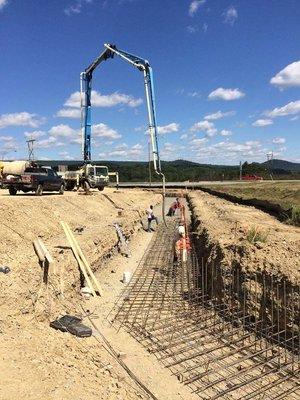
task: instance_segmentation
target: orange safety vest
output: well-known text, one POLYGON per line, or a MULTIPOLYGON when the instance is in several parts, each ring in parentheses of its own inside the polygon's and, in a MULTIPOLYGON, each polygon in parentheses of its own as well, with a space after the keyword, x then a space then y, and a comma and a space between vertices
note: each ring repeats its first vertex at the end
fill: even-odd
POLYGON ((175 249, 176 247, 176 252, 179 252, 183 250, 191 250, 191 248, 190 241, 188 237, 184 238, 180 238, 180 239, 176 241, 176 244, 175 249))

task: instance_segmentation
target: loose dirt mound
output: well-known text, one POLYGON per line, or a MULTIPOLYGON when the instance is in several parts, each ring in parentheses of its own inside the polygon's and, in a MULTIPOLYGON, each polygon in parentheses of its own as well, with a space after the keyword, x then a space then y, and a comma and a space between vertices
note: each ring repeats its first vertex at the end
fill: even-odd
POLYGON ((209 237, 209 241, 218 243, 223 254, 222 257, 224 263, 238 262, 245 271, 250 271, 265 270, 277 275, 288 278, 292 283, 300 282, 300 229, 296 227, 287 226, 281 223, 274 218, 252 207, 238 205, 205 193, 200 191, 190 194, 191 203, 198 226, 198 231, 205 231, 205 235, 209 237), (265 239, 262 241, 258 240, 251 243, 251 231, 259 233, 265 239))
POLYGON ((114 191, 106 188, 104 195, 97 192, 90 196, 67 193, 63 196, 51 195, 36 198, 30 195, 10 197, 2 190, 0 201, 1 240, 0 245, 1 265, 9 266, 11 271, 8 275, 0 274, 0 302, 1 306, 0 327, 0 374, 1 378, 0 399, 6 400, 19 398, 26 399, 120 399, 141 397, 127 382, 121 383, 118 376, 107 369, 98 369, 110 361, 94 338, 81 340, 48 328, 48 322, 64 312, 74 312, 77 307, 75 303, 80 289, 80 276, 77 264, 59 222, 63 220, 69 224, 93 268, 96 269, 102 259, 116 249, 117 236, 112 222, 117 222, 121 225, 125 235, 129 236, 141 227, 141 214, 151 203, 155 204, 160 201, 161 196, 140 190, 114 191), (42 282, 42 271, 32 245, 33 240, 40 236, 55 259, 55 270, 50 270, 48 288, 42 282))

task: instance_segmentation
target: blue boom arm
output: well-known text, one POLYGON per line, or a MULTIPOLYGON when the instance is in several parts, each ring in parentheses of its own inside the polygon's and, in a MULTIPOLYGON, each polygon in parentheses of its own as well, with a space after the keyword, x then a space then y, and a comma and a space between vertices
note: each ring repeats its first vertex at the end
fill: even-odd
POLYGON ((92 81, 93 72, 101 62, 105 61, 110 58, 113 58, 115 54, 119 56, 130 63, 143 73, 146 94, 149 124, 149 132, 151 140, 154 168, 157 174, 163 176, 163 185, 165 180, 161 170, 161 165, 158 148, 157 128, 155 104, 155 100, 152 69, 148 61, 134 55, 118 49, 113 44, 104 44, 105 49, 95 61, 81 73, 81 100, 82 120, 83 148, 84 161, 87 163, 91 161, 91 103, 92 81))
POLYGON ((81 125, 83 140, 83 156, 85 165, 91 161, 91 104, 92 82, 93 72, 101 62, 105 61, 109 58, 113 58, 114 54, 109 49, 105 49, 96 60, 91 63, 80 76, 81 88, 81 125))

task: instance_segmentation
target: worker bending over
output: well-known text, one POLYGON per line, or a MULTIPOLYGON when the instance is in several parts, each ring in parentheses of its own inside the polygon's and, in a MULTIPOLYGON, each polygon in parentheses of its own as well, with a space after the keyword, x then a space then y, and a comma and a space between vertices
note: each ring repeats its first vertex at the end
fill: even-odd
POLYGON ((146 212, 147 213, 148 225, 148 232, 151 232, 152 231, 151 226, 152 221, 154 220, 156 221, 156 225, 158 225, 158 219, 154 214, 153 207, 151 204, 150 207, 146 212))
POLYGON ((167 216, 174 216, 175 212, 176 212, 176 210, 181 208, 181 204, 178 197, 177 199, 176 197, 176 201, 172 203, 167 214, 167 216))

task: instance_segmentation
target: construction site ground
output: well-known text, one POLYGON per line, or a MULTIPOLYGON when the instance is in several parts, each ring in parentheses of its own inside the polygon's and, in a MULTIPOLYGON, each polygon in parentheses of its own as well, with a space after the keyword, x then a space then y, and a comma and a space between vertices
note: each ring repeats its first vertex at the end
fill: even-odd
POLYGON ((218 185, 211 184, 209 187, 218 191, 228 193, 244 199, 259 199, 268 201, 271 203, 275 203, 280 204, 283 208, 288 209, 294 206, 300 206, 300 181, 255 181, 253 182, 242 182, 232 185, 225 182, 218 185))
MULTIPOLYGON (((151 204, 157 205, 155 211, 161 220, 161 195, 150 191, 105 189, 104 193, 95 192, 90 196, 68 193, 63 196, 50 194, 39 197, 32 195, 9 196, 5 190, 0 191, 0 208, 1 240, 0 244, 1 266, 8 266, 12 270, 8 275, 0 274, 0 373, 1 379, 0 400, 25 399, 126 399, 149 398, 137 382, 138 378, 157 399, 189 399, 200 398, 187 386, 182 384, 172 370, 163 367, 156 357, 137 341, 139 335, 129 334, 123 326, 118 332, 116 324, 111 324, 117 310, 116 305, 124 300, 124 284, 122 280, 124 271, 134 272, 139 265, 149 245, 155 243, 156 232, 149 233, 144 230, 140 220, 146 227, 145 210, 151 204), (80 276, 77 263, 60 225, 61 219, 69 224, 103 288, 103 297, 84 300, 80 293, 80 276), (94 326, 94 335, 90 338, 83 339, 51 329, 48 323, 64 313, 83 315, 85 324, 94 326), (42 281, 42 271, 32 245, 33 240, 40 236, 55 259, 55 268, 49 271, 49 281, 47 287, 42 281), (127 258, 116 251, 117 238, 113 222, 119 223, 130 242, 131 257, 127 258), (124 369, 124 363, 130 370, 129 374, 124 369)), ((229 263, 238 256, 238 262, 246 273, 258 269, 265 269, 298 285, 300 272, 299 261, 300 229, 282 224, 274 218, 254 208, 236 205, 199 191, 191 194, 189 199, 195 224, 195 233, 199 240, 200 254, 214 244, 218 254, 222 254, 222 263, 229 263), (265 243, 248 243, 247 234, 253 226, 268 233, 265 243), (207 242, 200 244, 204 231, 207 242)), ((173 201, 169 197, 166 207, 173 201)))
MULTIPOLYGON (((82 339, 49 328, 49 322, 65 313, 76 314, 81 313, 80 276, 77 263, 70 249, 66 238, 60 225, 60 220, 67 222, 73 230, 77 228, 83 233, 78 236, 78 240, 94 270, 100 264, 105 267, 105 258, 116 251, 117 237, 113 223, 118 222, 127 236, 135 235, 141 227, 140 221, 149 205, 159 203, 162 196, 137 190, 123 192, 107 189, 104 194, 96 192, 89 196, 67 193, 63 196, 55 195, 45 195, 38 198, 33 195, 25 195, 9 196, 6 191, 1 191, 0 213, 1 235, 2 239, 0 244, 1 266, 8 266, 12 270, 8 275, 0 274, 0 356, 0 374, 1 378, 0 393, 0 400, 25 399, 107 399, 140 398, 139 392, 132 384, 131 380, 124 382, 115 368, 111 368, 112 358, 94 338, 82 339), (42 282, 42 271, 33 248, 33 241, 40 236, 54 258, 56 271, 50 271, 48 288, 42 282)), ((117 269, 118 280, 122 279, 122 273, 117 269)), ((114 295, 113 290, 108 296, 114 295)))
POLYGON ((200 191, 198 192, 191 192, 190 196, 194 217, 198 224, 198 230, 207 232, 209 241, 218 245, 222 252, 222 263, 231 263, 234 257, 245 270, 264 270, 284 276, 288 277, 293 281, 300 281, 300 228, 286 225, 280 222, 275 218, 253 207, 245 206, 230 202, 200 191), (252 243, 249 237, 251 230, 259 233, 264 239, 252 243))

